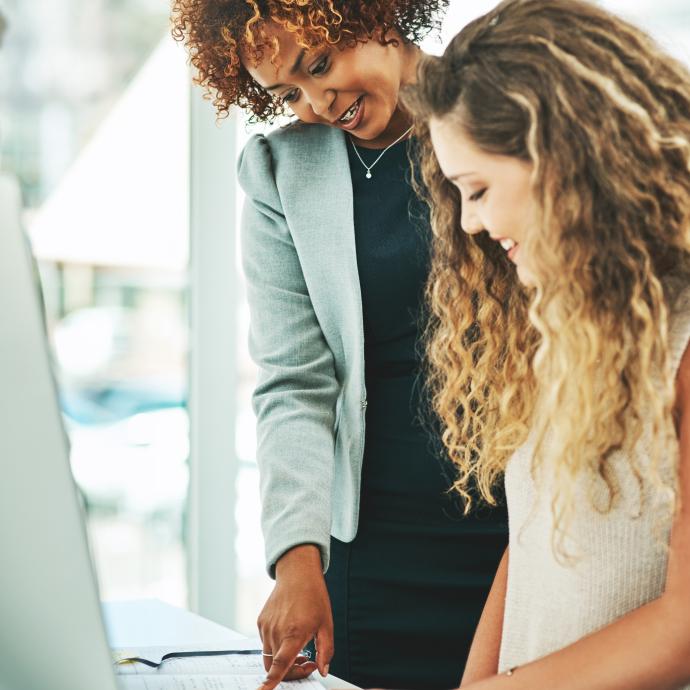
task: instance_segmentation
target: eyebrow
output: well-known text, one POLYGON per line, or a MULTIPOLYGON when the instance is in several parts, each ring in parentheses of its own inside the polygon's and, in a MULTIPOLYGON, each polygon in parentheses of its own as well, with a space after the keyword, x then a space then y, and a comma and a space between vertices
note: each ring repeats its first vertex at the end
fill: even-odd
POLYGON ((470 172, 448 176, 449 181, 457 181, 464 177, 466 177, 477 174, 474 171, 470 172))
MULTIPOLYGON (((304 57, 306 54, 306 49, 302 49, 299 54, 289 72, 290 76, 294 74, 299 70, 304 57)), ((274 90, 283 86, 285 84, 279 83, 273 85, 264 87, 265 90, 268 91, 274 90)))

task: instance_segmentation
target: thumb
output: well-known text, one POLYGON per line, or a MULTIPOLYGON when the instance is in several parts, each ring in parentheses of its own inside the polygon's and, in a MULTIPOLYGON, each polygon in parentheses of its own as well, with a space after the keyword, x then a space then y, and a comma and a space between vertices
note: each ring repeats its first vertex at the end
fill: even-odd
POLYGON ((330 623, 322 625, 317 632, 315 637, 316 659, 317 666, 320 674, 324 677, 328 675, 330 663, 334 653, 333 626, 331 621, 330 623))

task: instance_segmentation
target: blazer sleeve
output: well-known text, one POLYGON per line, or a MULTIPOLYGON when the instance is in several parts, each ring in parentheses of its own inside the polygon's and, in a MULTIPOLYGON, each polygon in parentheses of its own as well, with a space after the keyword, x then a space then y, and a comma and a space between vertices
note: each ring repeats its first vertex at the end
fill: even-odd
POLYGON ((275 563, 289 548, 310 542, 320 548, 324 571, 328 568, 331 524, 331 495, 333 478, 335 409, 339 390, 333 358, 315 314, 293 239, 285 218, 275 180, 269 140, 257 134, 247 144, 240 156, 238 164, 239 181, 246 194, 241 226, 242 256, 250 313, 249 352, 259 368, 258 382, 252 398, 257 421, 257 461, 259 466, 262 503, 262 525, 265 541, 267 568, 270 576, 274 577, 275 563))

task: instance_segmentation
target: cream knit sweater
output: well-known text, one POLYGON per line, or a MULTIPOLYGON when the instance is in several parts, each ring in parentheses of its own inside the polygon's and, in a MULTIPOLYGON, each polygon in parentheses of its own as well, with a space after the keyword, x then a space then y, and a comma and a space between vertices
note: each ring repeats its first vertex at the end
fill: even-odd
MULTIPOLYGON (((578 485, 575 513, 569 524, 567 548, 578 557, 568 564, 561 564, 552 551, 553 521, 548 490, 537 492, 531 472, 532 443, 528 441, 509 461, 505 478, 510 527, 508 580, 499 671, 522 665, 561 649, 661 595, 664 588, 667 565, 670 524, 659 517, 668 513, 657 492, 649 487, 645 488, 645 504, 640 515, 640 486, 628 467, 627 459, 619 456, 615 460, 622 498, 618 506, 606 515, 596 511, 588 498, 584 480, 578 485)), ((669 334, 671 364, 675 372, 690 338, 690 287, 682 285, 671 307, 669 334)), ((638 445, 641 458, 648 457, 649 433, 647 428, 638 445)))

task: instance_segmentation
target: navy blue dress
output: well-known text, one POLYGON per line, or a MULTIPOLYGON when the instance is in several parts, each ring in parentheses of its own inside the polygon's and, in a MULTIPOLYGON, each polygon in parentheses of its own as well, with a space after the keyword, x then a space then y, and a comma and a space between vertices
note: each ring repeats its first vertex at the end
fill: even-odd
MULTIPOLYGON (((354 221, 364 320, 366 384, 368 401, 359 526, 356 538, 350 544, 331 539, 332 557, 326 580, 332 604, 335 630, 335 652, 330 672, 361 687, 447 689, 459 685, 472 637, 499 562, 507 543, 507 518, 504 508, 465 518, 456 496, 447 494, 453 473, 443 456, 424 393, 420 339, 423 322, 423 291, 429 268, 429 213, 411 189, 408 150, 414 140, 393 145, 374 168, 370 180, 348 141, 354 197, 354 221)), ((373 162, 380 151, 358 149, 367 163, 373 162)))

